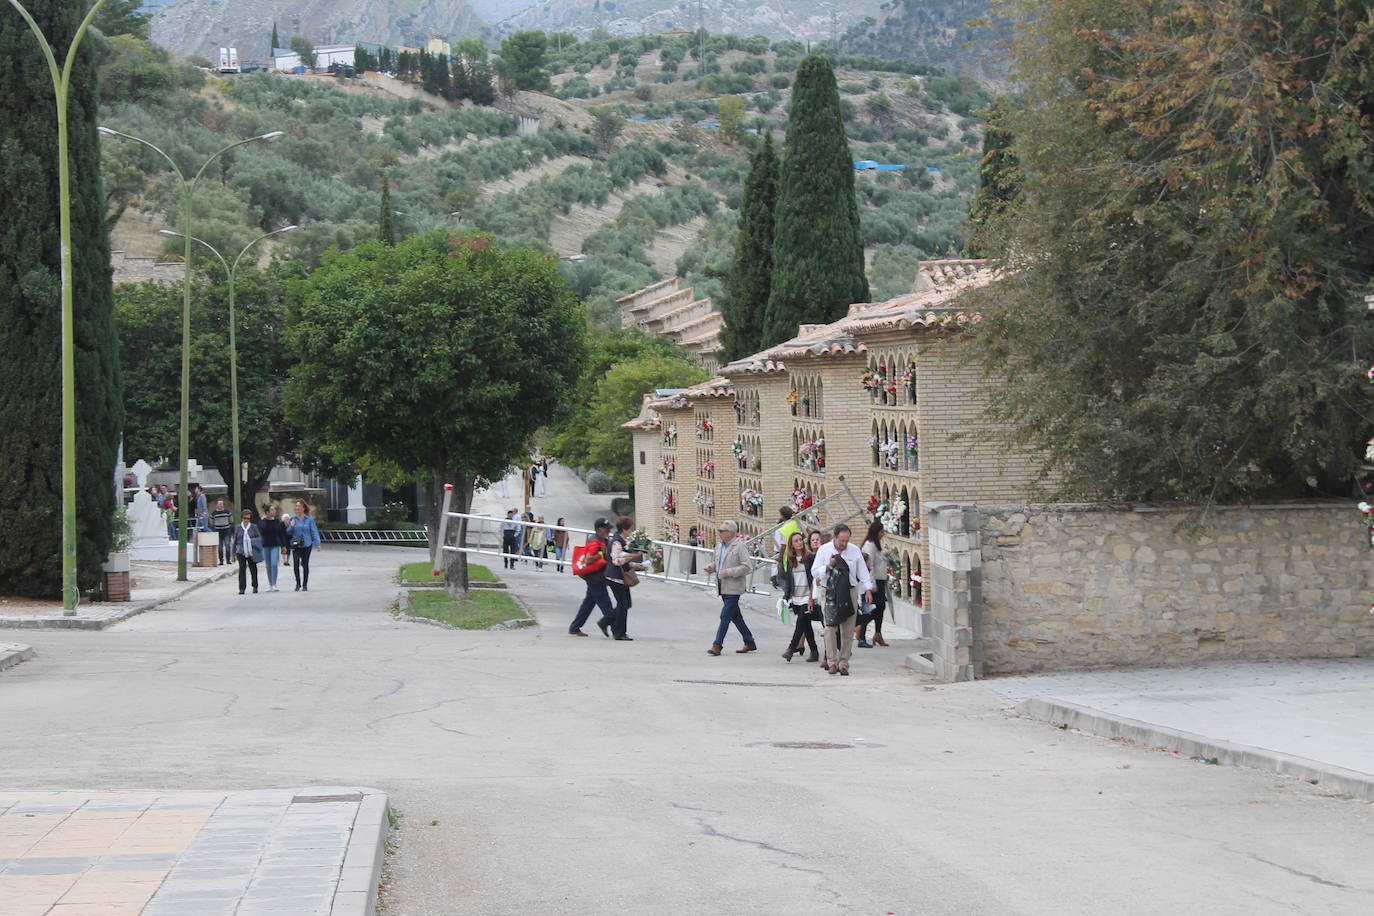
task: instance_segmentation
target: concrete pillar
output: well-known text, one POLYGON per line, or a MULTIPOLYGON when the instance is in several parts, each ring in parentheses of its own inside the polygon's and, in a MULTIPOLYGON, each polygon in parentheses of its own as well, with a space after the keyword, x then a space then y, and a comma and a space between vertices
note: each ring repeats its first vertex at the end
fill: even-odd
POLYGON ((981 572, 980 515, 976 507, 943 503, 929 506, 925 528, 930 550, 930 563, 924 581, 935 675, 944 681, 966 681, 982 676, 982 655, 977 618, 981 607, 981 572))
POLYGON ((360 524, 367 521, 366 508, 363 501, 363 482, 359 475, 350 485, 348 491, 348 503, 346 509, 346 521, 350 524, 360 524))

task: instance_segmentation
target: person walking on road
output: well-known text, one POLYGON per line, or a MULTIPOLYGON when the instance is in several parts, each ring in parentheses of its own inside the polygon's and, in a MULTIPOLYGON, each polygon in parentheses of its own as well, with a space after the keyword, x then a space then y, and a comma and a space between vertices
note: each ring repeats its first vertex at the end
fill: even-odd
POLYGON ((787 648, 782 657, 788 661, 805 646, 810 650, 809 663, 820 660, 811 615, 814 609, 813 586, 810 568, 812 558, 806 548, 806 539, 800 531, 793 531, 777 560, 777 575, 795 620, 795 628, 787 648))
POLYGON ((218 499, 215 504, 215 509, 209 515, 210 529, 218 534, 217 565, 224 565, 232 562, 233 553, 232 548, 232 515, 227 509, 223 499, 218 499))
POLYGON ((743 539, 738 537, 738 524, 731 519, 721 523, 717 529, 720 545, 717 549, 715 562, 706 566, 704 570, 707 574, 716 573, 718 592, 722 599, 722 610, 716 635, 708 654, 718 656, 722 653, 724 640, 732 623, 737 628, 744 643, 743 648, 735 651, 740 654, 758 650, 755 639, 743 617, 739 605, 740 597, 746 589, 749 566, 748 552, 743 539))
POLYGON ((516 521, 517 509, 510 509, 506 514, 506 520, 502 524, 502 550, 503 568, 509 569, 515 567, 515 558, 518 554, 518 537, 520 526, 516 521))
POLYGON ((239 568, 238 573, 239 595, 245 594, 247 574, 251 572, 252 590, 254 594, 258 593, 258 564, 263 558, 263 542, 260 530, 252 521, 252 510, 244 509, 241 514, 241 521, 239 526, 232 531, 232 539, 233 555, 237 560, 239 568))
MULTIPOLYGON (((613 612, 603 563, 597 571, 580 574, 586 584, 586 593, 577 613, 568 630, 570 635, 584 637, 588 635, 581 629, 589 618, 593 607, 600 608, 603 618, 610 617, 613 612)), ((599 556, 608 562, 610 554, 609 535, 611 527, 609 521, 604 518, 597 518, 594 523, 595 534, 587 543, 591 557, 599 556)))
POLYGON ((873 586, 861 551, 850 542, 852 533, 848 526, 841 524, 833 529, 832 540, 821 548, 812 562, 813 579, 825 587, 824 620, 828 665, 826 669, 832 674, 848 675, 853 646, 854 620, 859 608, 861 591, 871 602, 873 586))
POLYGON ((542 570, 547 552, 546 548, 547 540, 547 529, 543 516, 539 516, 534 519, 535 525, 527 530, 527 549, 529 553, 535 560, 535 570, 542 570))
POLYGON ((281 558, 281 548, 287 541, 284 525, 277 515, 277 505, 269 503, 264 508, 264 514, 258 525, 262 540, 263 561, 265 565, 269 592, 279 592, 277 585, 278 574, 281 558))
POLYGON ((870 524, 861 550, 867 565, 873 585, 873 594, 868 613, 860 616, 856 632, 858 646, 863 648, 888 645, 881 632, 885 613, 888 581, 890 572, 887 558, 882 547, 882 539, 885 529, 880 521, 876 520, 870 524), (873 625, 873 639, 871 645, 866 638, 866 630, 870 621, 873 625))
POLYGON ((295 502, 295 514, 286 518, 286 530, 291 549, 296 591, 308 591, 310 568, 310 558, 313 550, 321 546, 321 540, 318 527, 314 519, 310 516, 308 507, 302 499, 295 502))
POLYGON ((639 568, 638 561, 644 557, 641 552, 628 550, 627 533, 633 529, 633 520, 625 515, 617 518, 615 534, 610 539, 610 560, 604 573, 615 605, 612 612, 598 620, 597 625, 604 635, 622 641, 633 641, 627 634, 627 617, 631 602, 631 593, 624 577, 625 570, 633 571, 639 568))
POLYGON ((560 516, 556 523, 552 537, 554 552, 557 562, 557 572, 562 573, 569 541, 569 533, 566 528, 566 519, 560 516))
POLYGON ((538 463, 539 469, 539 479, 538 496, 541 498, 547 498, 547 483, 549 471, 549 465, 547 457, 541 457, 538 463))

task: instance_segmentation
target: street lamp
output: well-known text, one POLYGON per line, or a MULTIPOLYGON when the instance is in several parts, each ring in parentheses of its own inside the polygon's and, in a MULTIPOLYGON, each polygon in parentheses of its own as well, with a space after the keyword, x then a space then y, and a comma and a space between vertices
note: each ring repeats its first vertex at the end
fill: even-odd
POLYGON ((231 436, 232 458, 234 472, 233 503, 236 513, 241 512, 241 476, 238 397, 235 301, 235 287, 236 273, 240 262, 250 249, 265 239, 297 229, 297 225, 290 225, 259 236, 245 246, 232 263, 227 263, 222 255, 206 241, 196 237, 186 237, 181 233, 163 229, 159 234, 169 237, 186 238, 203 246, 216 256, 224 268, 227 276, 229 295, 229 337, 231 364, 231 436))
POLYGON ((97 131, 104 136, 131 140, 152 149, 166 160, 182 184, 182 235, 185 241, 183 289, 181 391, 179 448, 180 454, 178 522, 179 531, 177 581, 187 581, 187 514, 188 490, 187 467, 189 459, 189 384, 190 362, 191 216, 191 204, 196 186, 210 164, 226 152, 253 142, 271 142, 285 135, 283 131, 272 131, 236 142, 221 149, 208 158, 189 183, 182 171, 168 154, 149 141, 106 127, 99 127, 97 131))
POLYGON ((77 28, 60 69, 51 45, 33 16, 18 0, 8 0, 23 18, 36 38, 48 65, 55 96, 59 176, 59 211, 61 314, 60 320, 62 413, 61 424, 62 446, 62 577, 63 607, 65 612, 75 612, 79 597, 77 570, 75 392, 73 291, 74 281, 72 256, 68 126, 68 102, 71 74, 81 42, 105 0, 95 2, 77 28))

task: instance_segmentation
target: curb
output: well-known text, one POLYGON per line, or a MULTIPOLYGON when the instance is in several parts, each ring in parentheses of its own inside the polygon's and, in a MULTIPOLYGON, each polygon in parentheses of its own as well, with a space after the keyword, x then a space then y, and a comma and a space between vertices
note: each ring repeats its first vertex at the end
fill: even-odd
POLYGON ((360 805, 350 834, 343 865, 330 910, 331 916, 371 916, 375 914, 389 826, 388 797, 383 793, 370 789, 364 789, 364 798, 360 805))
POLYGON ((403 587, 398 591, 397 609, 393 614, 394 618, 405 622, 422 624, 460 632, 494 632, 539 627, 538 621, 525 603, 511 592, 510 596, 517 605, 525 610, 527 617, 511 619, 481 630, 469 630, 430 618, 413 616, 406 613, 409 603, 409 588, 403 587))
POLYGON ((0 671, 33 658, 36 654, 32 647, 25 644, 9 643, 0 643, 0 671))
POLYGON ((168 603, 175 601, 196 590, 233 574, 234 570, 226 569, 190 584, 171 595, 154 601, 119 609, 101 617, 59 616, 24 618, 0 618, 0 629, 66 629, 101 630, 168 603))
POLYGON ((1218 763, 1249 768, 1296 778, 1361 800, 1374 801, 1374 776, 1275 751, 1206 737, 1129 718, 1116 716, 1068 702, 1039 697, 1017 703, 1016 713, 1061 727, 1070 728, 1105 738, 1121 738, 1146 747, 1167 749, 1184 756, 1214 759, 1218 763))

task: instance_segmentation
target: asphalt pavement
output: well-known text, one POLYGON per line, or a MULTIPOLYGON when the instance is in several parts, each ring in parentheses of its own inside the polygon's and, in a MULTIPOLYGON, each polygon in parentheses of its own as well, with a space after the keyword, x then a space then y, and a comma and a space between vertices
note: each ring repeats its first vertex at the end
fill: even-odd
POLYGON ((636 588, 628 642, 570 637, 565 632, 582 590, 570 575, 522 566, 506 577, 541 627, 500 632, 453 631, 398 622, 387 612, 397 590, 389 575, 417 549, 328 546, 316 556, 310 591, 238 596, 231 582, 217 583, 102 632, 35 631, 36 658, 0 672, 0 767, 7 789, 218 792, 310 785, 360 785, 387 793, 398 817, 384 898, 387 915, 645 913, 1087 914, 1180 912, 1365 914, 1374 909, 1374 807, 1304 782, 1238 767, 1208 766, 1166 753, 1062 730, 1014 713, 1012 700, 983 683, 937 685, 902 667, 903 646, 856 651, 851 678, 828 677, 804 662, 781 660, 789 629, 766 613, 749 612, 760 652, 707 656, 719 604, 711 594, 652 582, 636 588))

